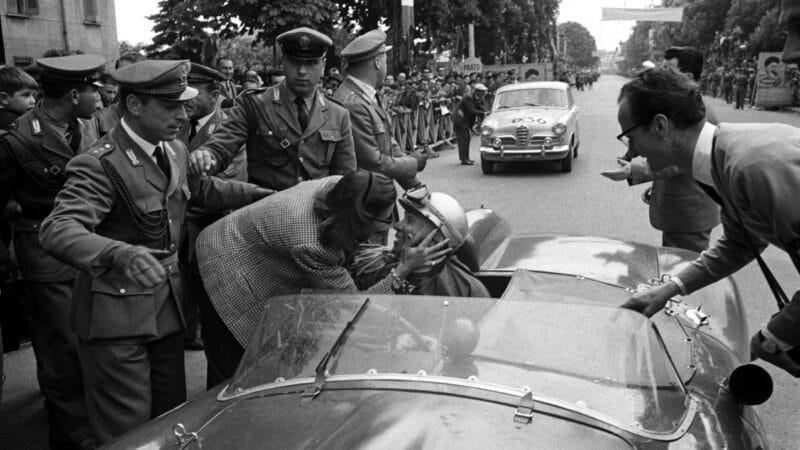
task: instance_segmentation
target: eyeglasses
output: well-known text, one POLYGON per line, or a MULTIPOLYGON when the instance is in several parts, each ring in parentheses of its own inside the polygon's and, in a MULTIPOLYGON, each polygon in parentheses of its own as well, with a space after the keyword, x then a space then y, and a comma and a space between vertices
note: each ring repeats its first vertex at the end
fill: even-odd
POLYGON ((627 147, 631 146, 630 145, 629 142, 630 140, 628 136, 629 133, 631 132, 641 124, 637 122, 632 126, 624 130, 620 134, 616 136, 616 139, 620 141, 621 143, 627 147))

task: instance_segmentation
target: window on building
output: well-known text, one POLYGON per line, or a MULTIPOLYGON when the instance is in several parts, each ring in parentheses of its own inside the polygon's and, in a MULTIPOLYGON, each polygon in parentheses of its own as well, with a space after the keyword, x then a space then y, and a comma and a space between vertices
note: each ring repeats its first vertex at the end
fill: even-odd
POLYGON ((83 0, 84 8, 85 21, 92 23, 99 23, 98 13, 97 6, 97 0, 83 0))
POLYGON ((7 0, 8 10, 8 14, 27 15, 35 15, 39 13, 39 0, 7 0))

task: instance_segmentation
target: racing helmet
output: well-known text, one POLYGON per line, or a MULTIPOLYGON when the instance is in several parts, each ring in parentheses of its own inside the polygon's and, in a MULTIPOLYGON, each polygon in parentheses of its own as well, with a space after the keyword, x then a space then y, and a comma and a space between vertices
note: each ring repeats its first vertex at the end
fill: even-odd
POLYGON ((407 190, 400 199, 400 203, 406 210, 410 209, 418 213, 427 219, 440 229, 445 238, 449 239, 448 247, 455 252, 464 242, 468 231, 468 223, 466 213, 459 203, 452 196, 439 192, 430 192, 427 185, 407 190))

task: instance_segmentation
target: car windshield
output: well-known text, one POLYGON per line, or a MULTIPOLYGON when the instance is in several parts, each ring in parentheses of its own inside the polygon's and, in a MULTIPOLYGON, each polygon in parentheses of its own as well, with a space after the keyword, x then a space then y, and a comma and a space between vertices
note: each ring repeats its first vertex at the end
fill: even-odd
POLYGON ((511 90, 499 93, 495 98, 493 110, 537 106, 546 107, 567 108, 567 98, 565 93, 562 89, 542 88, 536 88, 534 89, 519 89, 511 90))
POLYGON ((545 294, 532 300, 453 298, 426 296, 368 296, 364 294, 302 294, 272 298, 265 309, 264 317, 246 352, 227 392, 234 393, 272 383, 279 379, 314 377, 317 365, 367 297, 370 301, 348 334, 340 351, 332 357, 327 367, 330 375, 367 375, 368 370, 383 374, 416 374, 423 370, 427 375, 463 379, 476 377, 478 381, 519 389, 527 385, 535 395, 551 398, 622 425, 655 432, 670 432, 676 429, 687 412, 687 394, 653 324, 641 314, 617 308, 569 302, 548 302, 545 294))

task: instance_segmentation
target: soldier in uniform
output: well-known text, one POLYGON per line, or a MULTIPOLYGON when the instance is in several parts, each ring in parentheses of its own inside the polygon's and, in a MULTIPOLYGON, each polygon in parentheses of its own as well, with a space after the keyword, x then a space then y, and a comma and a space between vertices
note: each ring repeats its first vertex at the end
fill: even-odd
POLYGON ((198 92, 187 85, 188 61, 149 60, 124 67, 113 73, 120 85, 123 113, 120 124, 66 166, 66 183, 56 198, 54 209, 42 224, 40 236, 43 247, 55 256, 79 269, 74 288, 71 318, 78 335, 78 355, 83 374, 88 415, 97 438, 104 442, 136 427, 183 402, 186 397, 183 349, 184 311, 181 277, 177 262, 177 244, 189 199, 217 209, 235 208, 245 205, 272 192, 244 183, 212 177, 188 177, 188 152, 184 144, 175 139, 183 122, 187 120, 183 102, 194 97, 198 92))
POLYGON ((254 90, 241 96, 239 102, 231 111, 229 120, 203 145, 192 153, 191 166, 194 173, 212 173, 225 167, 246 143, 248 181, 267 188, 283 190, 305 180, 350 173, 357 168, 349 116, 345 107, 318 93, 316 87, 325 65, 325 55, 332 42, 328 36, 303 26, 277 36, 277 44, 282 48, 285 79, 276 86, 254 90))
POLYGON ((419 183, 415 175, 426 167, 427 156, 419 151, 406 156, 392 136, 388 113, 384 109, 376 90, 382 86, 386 76, 387 66, 386 52, 391 48, 385 45, 386 35, 380 30, 372 30, 350 42, 342 51, 342 57, 347 61, 347 77, 335 92, 334 98, 344 104, 350 113, 357 165, 359 169, 383 173, 389 177, 396 180, 407 189, 419 183))
MULTIPOLYGON (((122 111, 119 104, 119 96, 117 95, 115 100, 111 104, 95 113, 99 126, 99 132, 100 136, 104 136, 114 127, 118 124, 122 116, 122 111)), ((136 52, 129 52, 120 56, 115 65, 115 69, 119 69, 127 65, 130 65, 145 59, 142 55, 136 52)))
MULTIPOLYGON (((227 119, 227 114, 218 106, 221 93, 220 83, 226 80, 225 75, 214 69, 192 62, 187 83, 198 91, 198 95, 184 104, 189 120, 180 131, 178 139, 185 143, 190 152, 201 146, 227 119)), ((196 206, 187 210, 186 219, 181 234, 179 257, 180 264, 186 284, 187 328, 185 347, 190 350, 201 350, 204 345, 199 333, 199 322, 197 306, 206 296, 197 268, 195 253, 195 242, 201 230, 224 215, 220 212, 196 206)), ((243 181, 247 179, 245 152, 239 152, 226 170, 216 175, 225 178, 243 181)))
POLYGON ((21 208, 23 216, 15 221, 13 241, 18 264, 23 278, 32 341, 37 361, 37 376, 45 401, 50 427, 50 445, 54 448, 70 448, 84 445, 91 446, 92 436, 84 402, 81 372, 76 351, 76 337, 69 325, 69 307, 76 270, 51 256, 40 245, 39 234, 41 222, 52 210, 55 197, 65 182, 64 170, 68 162, 98 138, 96 122, 92 117, 103 58, 96 55, 74 55, 63 57, 41 59, 36 62, 42 70, 41 81, 44 97, 33 109, 22 115, 0 139, 0 211, 13 198, 21 208))

